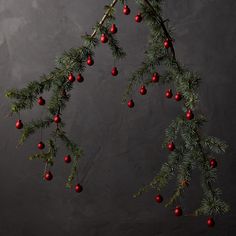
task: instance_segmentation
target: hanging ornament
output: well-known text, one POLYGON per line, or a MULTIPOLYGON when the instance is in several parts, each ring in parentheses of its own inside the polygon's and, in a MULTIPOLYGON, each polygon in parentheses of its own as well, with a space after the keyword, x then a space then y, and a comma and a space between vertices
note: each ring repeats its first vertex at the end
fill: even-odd
POLYGON ((84 81, 84 80, 83 76, 79 73, 77 76, 77 81, 80 83, 84 81))
POLYGON ((107 43, 108 42, 108 38, 106 34, 103 33, 101 36, 100 41, 103 43, 107 43))
POLYGON ((171 45, 171 39, 166 39, 164 42, 164 46, 167 50, 171 45))
POLYGON ((174 211, 175 216, 180 217, 178 216, 182 216, 182 211, 181 206, 180 208, 179 206, 175 208, 174 211))
POLYGON ((44 99, 40 96, 38 99, 38 104, 41 106, 45 105, 45 99, 44 99))
POLYGON ((213 218, 209 217, 207 220, 207 223, 208 227, 214 227, 215 223, 213 218))
POLYGON ((135 21, 138 23, 139 23, 143 20, 142 19, 141 13, 138 13, 135 17, 135 21))
POLYGON ((118 72, 117 67, 113 67, 111 72, 112 76, 117 76, 118 74, 118 72))
POLYGON ((37 146, 39 150, 40 149, 41 150, 45 148, 45 144, 41 141, 40 141, 37 146))
POLYGON ((77 184, 75 187, 75 191, 79 193, 82 192, 83 188, 80 184, 77 184))
POLYGON ((175 96, 175 100, 177 101, 180 101, 182 98, 181 93, 177 92, 175 96))
POLYGON ((161 203, 163 201, 163 197, 159 194, 155 196, 155 199, 157 203, 161 203))
POLYGON ((129 9, 128 5, 124 5, 123 10, 123 12, 125 15, 129 15, 130 13, 130 7, 129 9))
POLYGON ((51 181, 53 178, 53 176, 51 172, 50 171, 46 171, 44 175, 44 179, 48 181, 51 181))
POLYGON ((173 142, 169 142, 167 145, 167 147, 169 151, 173 151, 175 148, 175 146, 173 142))
POLYGON ((92 66, 94 63, 94 61, 90 55, 89 55, 87 59, 87 65, 92 66))
POLYGON ((111 29, 110 27, 110 31, 112 34, 116 34, 118 30, 115 24, 112 24, 111 29))
POLYGON ((172 95, 172 90, 170 89, 168 89, 165 94, 166 98, 172 98, 173 94, 172 95))
POLYGON ((186 119, 188 120, 192 120, 194 117, 194 115, 191 109, 189 109, 186 113, 186 119))
POLYGON ((23 124, 21 120, 17 120, 15 126, 17 129, 22 129, 23 128, 23 124))
POLYGON ((57 124, 61 122, 61 119, 59 115, 58 114, 54 116, 54 122, 57 124))
POLYGON ((74 73, 70 73, 68 77, 68 79, 72 84, 75 80, 75 78, 73 74, 74 73))
POLYGON ((141 86, 140 91, 139 91, 141 95, 145 95, 147 92, 146 88, 143 84, 143 86, 141 86))
POLYGON ((134 107, 134 103, 132 99, 130 100, 129 100, 127 104, 129 108, 133 108, 134 107))
POLYGON ((64 158, 64 162, 66 163, 70 163, 71 161, 71 156, 70 155, 66 155, 64 158))
POLYGON ((216 168, 217 166, 217 161, 215 159, 211 159, 210 162, 210 167, 212 168, 216 168))
POLYGON ((152 77, 152 81, 153 83, 157 83, 159 81, 159 77, 157 73, 154 73, 152 77))

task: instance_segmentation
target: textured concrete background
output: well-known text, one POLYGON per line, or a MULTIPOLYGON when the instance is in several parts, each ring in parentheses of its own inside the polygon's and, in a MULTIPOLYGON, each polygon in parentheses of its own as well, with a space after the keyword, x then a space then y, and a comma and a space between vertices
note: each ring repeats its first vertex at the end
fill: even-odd
MULTIPOLYGON (((85 83, 76 86, 73 92, 73 98, 64 116, 67 121, 67 130, 69 135, 82 145, 86 154, 81 161, 79 176, 84 186, 84 192, 79 195, 64 188, 64 182, 70 167, 63 163, 63 148, 53 168, 54 180, 48 184, 41 179, 43 164, 37 161, 31 162, 27 160, 27 156, 35 151, 40 135, 36 135, 21 148, 15 148, 19 134, 14 127, 15 119, 5 118, 9 104, 4 97, 3 91, 13 86, 19 88, 52 69, 55 57, 59 56, 63 51, 81 43, 80 35, 85 32, 91 32, 91 28, 103 13, 103 5, 110 2, 106 0, 0 0, 0 73, 1 77, 0 90, 0 111, 1 115, 0 130, 1 139, 0 146, 1 153, 0 174, 0 236, 40 236, 44 235, 67 236, 79 235, 84 236, 113 236, 202 235, 236 235, 235 215, 236 203, 235 178, 235 130, 235 80, 236 2, 232 0, 191 0, 167 1, 164 12, 171 20, 171 24, 175 27, 177 57, 187 65, 202 75, 203 79, 201 90, 201 109, 207 113, 210 122, 205 130, 208 134, 218 136, 227 141, 231 146, 227 154, 219 158, 219 178, 218 183, 223 190, 225 200, 231 204, 232 212, 226 216, 217 218, 217 226, 209 230, 205 224, 206 218, 174 217, 171 210, 156 204, 153 199, 154 192, 147 193, 135 201, 131 195, 143 184, 148 183, 166 159, 166 152, 160 149, 164 130, 181 109, 180 105, 165 99, 163 95, 165 88, 159 85, 150 89, 145 97, 135 95, 136 107, 131 111, 121 103, 122 94, 126 86, 126 78, 141 61, 149 33, 143 24, 134 24, 133 17, 137 9, 132 0, 129 4, 133 13, 129 18, 121 14, 121 7, 118 7, 118 14, 119 39, 129 56, 119 64, 121 74, 115 79, 109 75, 112 64, 110 52, 106 45, 96 49, 95 66, 85 73, 85 83)), ((181 203, 186 211, 198 206, 201 195, 197 175, 181 203)), ((22 119, 27 120, 41 115, 37 108, 31 112, 22 114, 22 119)), ((173 190, 173 183, 162 193, 167 197, 173 190)))

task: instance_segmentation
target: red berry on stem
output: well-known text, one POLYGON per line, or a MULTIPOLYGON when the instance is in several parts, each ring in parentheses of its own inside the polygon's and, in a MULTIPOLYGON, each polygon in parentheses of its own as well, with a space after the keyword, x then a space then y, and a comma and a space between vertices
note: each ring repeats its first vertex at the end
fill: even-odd
POLYGON ((193 114, 192 110, 189 109, 186 113, 186 119, 188 120, 192 120, 194 118, 194 114, 193 114))
POLYGON ((209 217, 207 220, 207 223, 208 227, 214 227, 215 223, 213 218, 209 217))
POLYGON ((135 21, 138 23, 139 23, 143 20, 142 19, 141 13, 138 13, 135 17, 135 21))
POLYGON ((217 166, 217 161, 215 159, 211 159, 210 162, 210 167, 212 168, 216 168, 217 166))
POLYGON ((70 73, 68 77, 68 79, 72 84, 75 80, 75 78, 73 74, 74 73, 70 73))
POLYGON ((169 142, 167 145, 167 147, 169 151, 173 151, 175 148, 175 146, 173 142, 169 142))
POLYGON ((45 145, 42 141, 40 141, 37 146, 39 150, 40 148, 40 150, 44 149, 45 145))
POLYGON ((134 103, 132 99, 130 100, 129 100, 127 104, 129 108, 133 108, 134 107, 134 103))
POLYGON ((171 98, 173 96, 172 91, 171 89, 168 89, 165 94, 166 98, 171 98))
POLYGON ((79 193, 82 192, 83 188, 80 184, 77 184, 75 187, 75 191, 79 193))
POLYGON ((59 115, 58 114, 54 116, 54 122, 58 124, 59 123, 61 122, 61 119, 59 115))
POLYGON ((143 84, 143 86, 141 86, 140 90, 140 94, 143 95, 145 95, 147 92, 146 88, 143 84))
POLYGON ((64 162, 66 163, 70 163, 71 161, 71 156, 70 155, 66 155, 64 158, 64 162))
POLYGON ((46 171, 44 175, 44 179, 48 181, 51 181, 53 178, 53 176, 51 172, 50 171, 46 171))
POLYGON ((113 67, 111 72, 112 76, 117 76, 118 74, 118 72, 117 67, 113 67))
POLYGON ((159 77, 157 73, 154 73, 152 77, 152 82, 155 83, 159 81, 159 77))
POLYGON ((155 196, 155 199, 157 203, 161 203, 163 201, 163 197, 159 194, 155 196))
POLYGON ((164 42, 164 46, 167 50, 170 46, 171 44, 171 39, 166 39, 164 42))
POLYGON ((87 65, 91 66, 95 63, 94 62, 91 56, 88 56, 87 61, 87 65))
POLYGON ((77 81, 80 83, 84 81, 84 80, 83 76, 79 73, 77 76, 77 81))
POLYGON ((110 27, 110 32, 113 34, 117 33, 118 30, 115 24, 112 24, 111 29, 110 27))
POLYGON ((178 217, 182 215, 182 211, 181 207, 176 207, 174 210, 175 217, 176 215, 178 217))
POLYGON ((23 128, 23 124, 21 120, 17 120, 15 126, 17 129, 22 129, 23 128))
POLYGON ((45 105, 45 100, 41 97, 39 97, 38 100, 38 104, 41 106, 45 105))
POLYGON ((101 36, 100 41, 103 43, 107 43, 108 42, 108 38, 106 34, 103 33, 101 36))
POLYGON ((177 101, 180 101, 182 98, 181 93, 177 92, 175 96, 175 100, 177 101))
POLYGON ((129 9, 128 5, 124 5, 123 12, 125 15, 129 15, 130 13, 130 7, 129 9))

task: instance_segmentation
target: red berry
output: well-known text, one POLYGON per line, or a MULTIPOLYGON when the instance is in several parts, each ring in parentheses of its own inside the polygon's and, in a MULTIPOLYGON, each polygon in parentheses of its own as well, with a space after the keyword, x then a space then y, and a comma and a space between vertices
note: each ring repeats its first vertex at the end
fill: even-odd
POLYGON ((54 116, 54 122, 58 124, 59 123, 61 122, 61 119, 59 115, 58 114, 54 116))
POLYGON ((175 217, 176 215, 178 217, 182 215, 182 211, 181 207, 176 207, 174 210, 175 217))
POLYGON ((41 106, 45 105, 45 100, 41 97, 39 97, 38 100, 38 104, 41 106))
POLYGON ((178 101, 180 101, 182 98, 181 94, 178 92, 177 92, 175 96, 175 100, 178 101))
POLYGON ((141 13, 138 13, 135 17, 135 21, 138 23, 139 23, 143 20, 142 19, 141 13))
POLYGON ((84 80, 83 76, 79 73, 77 76, 77 81, 80 83, 84 81, 84 80))
POLYGON ((127 104, 129 108, 133 108, 134 107, 134 103, 132 99, 130 100, 129 100, 127 104))
POLYGON ((157 203, 161 203, 163 201, 163 197, 159 194, 155 196, 155 199, 157 203))
POLYGON ((208 228, 209 227, 214 227, 215 223, 213 218, 209 217, 207 221, 208 228))
POLYGON ((141 86, 140 90, 140 94, 143 95, 144 95, 148 92, 147 91, 145 86, 141 86))
POLYGON ((108 42, 108 38, 106 34, 103 33, 101 36, 100 41, 103 43, 107 43, 108 42))
POLYGON ((175 148, 175 146, 173 142, 169 142, 167 145, 167 147, 169 151, 173 151, 175 148))
POLYGON ((23 128, 23 124, 21 120, 17 120, 15 126, 17 129, 22 129, 23 128))
POLYGON ((157 73, 154 73, 152 77, 152 82, 155 83, 159 81, 159 77, 157 73))
POLYGON ((211 159, 210 162, 210 167, 212 168, 216 168, 217 166, 217 161, 215 159, 211 159))
POLYGON ((130 10, 128 6, 129 5, 124 5, 123 12, 125 15, 129 15, 130 14, 130 10))
POLYGON ((43 142, 39 142, 37 146, 39 150, 40 148, 41 150, 44 149, 45 145, 43 142))
POLYGON ((168 89, 165 94, 166 98, 172 98, 173 94, 172 95, 172 90, 170 89, 168 89))
POLYGON ((51 181, 53 178, 53 176, 51 172, 50 171, 46 171, 44 175, 44 179, 48 181, 51 181))
POLYGON ((110 27, 110 32, 113 34, 117 33, 118 30, 115 24, 112 24, 111 29, 110 27))
POLYGON ((91 66, 95 63, 94 62, 91 56, 88 56, 87 61, 87 65, 91 66))
POLYGON ((167 50, 169 48, 171 44, 171 40, 170 39, 166 39, 164 42, 164 46, 167 50))
POLYGON ((75 187, 75 191, 79 193, 82 192, 83 188, 80 184, 77 184, 75 187))
POLYGON ((112 76, 117 76, 118 74, 118 72, 117 67, 113 67, 111 72, 112 76))
POLYGON ((74 73, 70 73, 68 77, 68 79, 72 84, 75 80, 75 78, 73 74, 74 73))
POLYGON ((70 155, 66 155, 64 158, 64 162, 66 163, 70 163, 71 161, 71 156, 70 155))
POLYGON ((192 120, 194 118, 194 114, 193 114, 192 110, 189 109, 186 113, 186 119, 188 120, 192 120))

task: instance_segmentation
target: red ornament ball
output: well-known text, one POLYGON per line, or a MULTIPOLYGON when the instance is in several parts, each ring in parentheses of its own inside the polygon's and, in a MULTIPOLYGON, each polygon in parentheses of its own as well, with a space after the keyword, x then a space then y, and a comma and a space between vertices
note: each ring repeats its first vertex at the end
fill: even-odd
POLYGON ((17 129, 22 129, 23 128, 23 124, 21 120, 17 120, 15 126, 17 129))
POLYGON ((83 188, 80 184, 77 184, 75 187, 75 191, 79 193, 82 192, 83 188))
POLYGON ((38 104, 41 106, 45 105, 45 99, 44 99, 41 97, 39 97, 38 100, 38 104))
POLYGON ((139 23, 143 20, 142 19, 141 13, 138 13, 135 17, 135 21, 138 23, 139 23))
POLYGON ((87 61, 87 65, 92 66, 94 63, 94 61, 91 56, 88 56, 87 61))
POLYGON ((112 76, 117 76, 118 74, 118 72, 117 67, 113 67, 111 72, 112 76))
POLYGON ((48 181, 51 181, 53 178, 53 176, 51 172, 50 171, 46 171, 44 175, 44 179, 48 181))
POLYGON ((217 161, 215 159, 211 159, 210 162, 210 167, 212 168, 216 168, 217 166, 217 161))
POLYGON ((207 223, 208 227, 214 227, 215 223, 214 219, 210 217, 207 219, 207 223))
POLYGON ((159 194, 155 196, 155 199, 157 203, 161 203, 163 201, 163 197, 159 194))
POLYGON ((40 149, 41 150, 45 148, 45 144, 41 141, 40 141, 37 146, 39 150, 40 149))
POLYGON ((123 10, 123 12, 125 15, 129 15, 130 13, 130 7, 129 9, 128 5, 124 5, 123 10))
POLYGON ((75 78, 73 74, 74 73, 70 73, 68 77, 68 79, 72 84, 75 80, 75 78))
POLYGON ((64 158, 64 162, 66 163, 70 163, 71 161, 71 156, 70 155, 66 155, 64 158))
POLYGON ((77 81, 80 83, 84 81, 84 80, 83 76, 79 73, 77 76, 77 81))
POLYGON ((111 29, 110 27, 110 31, 112 34, 116 34, 118 30, 115 24, 112 24, 111 29))
POLYGON ((167 50, 169 48, 171 44, 171 40, 170 39, 166 39, 164 42, 164 46, 167 50))
POLYGON ((129 108, 133 108, 134 106, 134 102, 131 98, 131 100, 129 100, 127 104, 129 108))
POLYGON ((152 77, 152 81, 153 83, 157 83, 159 81, 159 77, 157 73, 154 73, 152 77))
POLYGON ((182 211, 181 207, 176 207, 174 210, 174 212, 175 216, 180 217, 178 216, 182 216, 182 211))
POLYGON ((166 98, 172 98, 173 94, 172 95, 172 90, 170 89, 168 89, 165 94, 166 98))
POLYGON ((141 95, 145 95, 147 92, 146 88, 143 84, 143 86, 141 86, 140 91, 139 91, 141 95))
POLYGON ((189 109, 186 113, 186 119, 188 120, 192 120, 194 118, 194 114, 193 114, 192 110, 189 109))
POLYGON ((108 42, 108 38, 106 34, 103 33, 101 36, 100 41, 103 43, 107 43, 108 42))
POLYGON ((175 100, 178 101, 179 101, 183 98, 182 97, 181 93, 177 92, 175 96, 175 100))
POLYGON ((173 142, 169 142, 167 145, 167 147, 169 151, 173 151, 175 148, 175 146, 173 142))
POLYGON ((59 115, 58 114, 54 116, 54 122, 57 124, 61 122, 61 119, 59 115))

